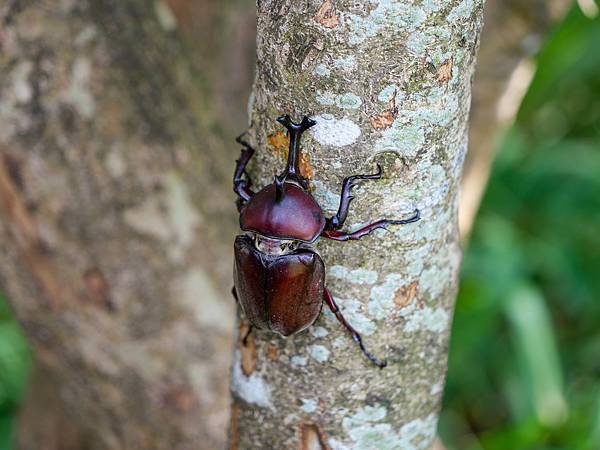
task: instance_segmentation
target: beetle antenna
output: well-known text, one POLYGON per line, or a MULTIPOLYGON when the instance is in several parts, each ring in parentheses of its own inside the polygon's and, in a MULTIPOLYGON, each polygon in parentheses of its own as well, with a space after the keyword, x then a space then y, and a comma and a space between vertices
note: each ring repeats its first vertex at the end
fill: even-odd
POLYGON ((290 178, 297 182, 301 182, 301 177, 299 169, 300 151, 300 139, 303 132, 316 124, 316 122, 305 115, 300 123, 294 123, 291 119, 289 115, 285 115, 278 118, 277 121, 281 124, 286 127, 289 133, 290 141, 287 165, 285 171, 282 173, 283 179, 290 178))

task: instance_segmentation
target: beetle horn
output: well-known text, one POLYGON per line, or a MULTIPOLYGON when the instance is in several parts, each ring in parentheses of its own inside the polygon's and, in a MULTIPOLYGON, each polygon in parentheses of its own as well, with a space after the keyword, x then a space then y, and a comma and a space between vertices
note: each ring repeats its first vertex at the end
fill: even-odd
POLYGON ((274 183, 276 188, 276 192, 275 194, 276 198, 276 202, 280 202, 283 198, 285 193, 284 190, 284 183, 286 178, 285 175, 280 177, 278 176, 274 176, 274 183))
POLYGON ((316 122, 305 115, 300 123, 294 123, 291 119, 289 115, 285 115, 278 118, 277 121, 281 124, 286 127, 289 133, 290 140, 288 158, 286 169, 282 174, 284 180, 288 177, 300 182, 299 162, 300 158, 300 138, 303 132, 316 124, 316 122))

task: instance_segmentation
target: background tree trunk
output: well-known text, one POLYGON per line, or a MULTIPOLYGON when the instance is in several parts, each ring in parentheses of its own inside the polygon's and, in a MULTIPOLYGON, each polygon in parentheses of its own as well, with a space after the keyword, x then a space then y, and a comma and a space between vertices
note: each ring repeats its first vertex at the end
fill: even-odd
MULTIPOLYGON (((229 106, 212 100, 215 78, 209 69, 193 70, 188 53, 179 41, 175 15, 190 6, 173 0, 173 11, 160 1, 131 0, 63 1, 7 1, 0 6, 1 33, 0 90, 0 281, 35 351, 38 365, 20 426, 19 449, 132 449, 136 448, 175 449, 219 448, 224 443, 228 402, 226 374, 229 365, 234 306, 227 288, 231 283, 230 241, 235 227, 230 181, 235 149, 229 139, 242 125, 229 116, 227 123, 215 120, 221 111, 244 109, 245 99, 229 106)), ((235 21, 217 1, 203 3, 206 12, 200 25, 239 37, 235 21)), ((212 52, 225 52, 231 44, 224 39, 195 42, 196 60, 209 67, 212 52)), ((218 68, 226 67, 232 60, 223 59, 218 68)))
POLYGON ((231 448, 361 448, 394 449, 429 448, 433 442, 445 373, 449 327, 456 290, 460 257, 457 222, 458 187, 466 148, 471 83, 483 9, 482 1, 360 3, 341 0, 322 0, 291 4, 274 0, 258 1, 258 60, 252 107, 252 140, 258 150, 251 172, 258 184, 268 183, 284 163, 285 135, 274 119, 283 112, 314 117, 318 123, 303 142, 305 174, 313 180, 314 194, 331 215, 336 211, 343 176, 373 171, 375 162, 383 164, 385 177, 381 182, 365 182, 356 191, 348 228, 382 217, 407 217, 417 205, 423 213, 421 222, 376 233, 359 242, 335 243, 320 241, 318 247, 329 269, 327 283, 348 319, 362 332, 370 351, 387 358, 389 366, 381 371, 366 362, 347 334, 326 310, 310 331, 286 340, 258 331, 247 347, 239 346, 234 355, 232 386, 234 398, 231 433, 231 448))
POLYGON ((535 71, 534 57, 552 26, 563 16, 571 2, 567 0, 487 0, 477 70, 473 86, 473 99, 470 119, 469 148, 465 164, 464 176, 461 181, 461 194, 459 210, 459 226, 462 237, 467 238, 474 221, 489 178, 499 138, 503 130, 511 124, 517 112, 535 71))

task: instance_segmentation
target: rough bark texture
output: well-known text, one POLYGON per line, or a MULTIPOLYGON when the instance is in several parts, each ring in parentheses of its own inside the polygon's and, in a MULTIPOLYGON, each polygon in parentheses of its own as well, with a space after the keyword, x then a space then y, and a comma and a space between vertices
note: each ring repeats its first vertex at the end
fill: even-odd
MULTIPOLYGON (((20 427, 19 448, 26 449, 175 449, 220 448, 224 440, 227 417, 227 380, 233 309, 228 290, 231 283, 231 238, 235 225, 230 183, 234 146, 222 147, 222 137, 234 134, 215 119, 214 105, 209 94, 211 79, 194 71, 178 38, 177 22, 167 6, 159 1, 141 0, 47 1, 4 1, 0 6, 0 281, 34 349, 39 366, 20 427), (53 428, 48 423, 71 424, 74 432, 53 428)), ((213 5, 201 25, 212 27, 217 8, 213 5)), ((229 31, 231 24, 220 22, 220 32, 229 31)), ((223 41, 211 43, 217 50, 223 41)))
POLYGON ((426 449, 433 444, 446 367, 448 337, 460 260, 457 223, 458 188, 466 147, 471 84, 483 9, 482 0, 431 1, 383 1, 361 2, 324 0, 292 3, 274 0, 258 1, 258 62, 251 112, 251 137, 258 151, 250 171, 258 185, 268 183, 284 163, 285 136, 274 120, 280 113, 291 113, 297 120, 305 113, 319 121, 304 140, 304 173, 312 179, 315 195, 330 215, 336 211, 343 176, 373 171, 376 161, 384 166, 384 180, 365 182, 356 190, 347 229, 381 217, 404 218, 417 206, 423 213, 419 223, 375 233, 358 242, 336 243, 320 241, 317 246, 328 266, 327 282, 348 320, 358 328, 371 352, 387 358, 388 367, 381 371, 368 363, 332 315, 325 311, 310 331, 286 340, 264 332, 256 332, 246 348, 238 344, 234 354, 232 389, 234 399, 231 429, 231 448, 426 449))

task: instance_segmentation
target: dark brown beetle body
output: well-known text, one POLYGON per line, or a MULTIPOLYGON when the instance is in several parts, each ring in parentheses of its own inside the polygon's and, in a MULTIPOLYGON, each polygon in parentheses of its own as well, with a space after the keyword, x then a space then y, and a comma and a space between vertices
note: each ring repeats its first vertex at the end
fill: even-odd
POLYGON ((234 281, 241 307, 250 323, 257 328, 270 330, 286 337, 306 329, 316 320, 321 310, 324 285, 324 265, 320 257, 315 252, 301 249, 285 255, 277 256, 264 254, 256 249, 252 239, 247 236, 237 236, 235 243, 234 281))
POLYGON ((250 188, 251 184, 245 168, 255 150, 237 138, 244 146, 234 174, 234 190, 238 195, 238 207, 240 211, 240 228, 248 234, 239 236, 235 239, 234 294, 252 327, 273 331, 286 337, 308 328, 318 317, 324 302, 348 330, 363 352, 375 364, 382 368, 386 364, 366 351, 359 333, 345 320, 324 284, 325 276, 324 262, 311 246, 320 236, 339 241, 358 239, 374 230, 392 224, 405 224, 419 220, 418 209, 413 217, 403 220, 379 220, 351 233, 346 233, 339 230, 345 221, 352 196, 350 192, 356 180, 381 178, 381 167, 376 174, 351 176, 344 180, 338 213, 332 218, 326 219, 321 208, 308 191, 308 181, 301 177, 298 168, 300 135, 317 122, 306 117, 298 124, 292 122, 289 116, 283 116, 277 120, 289 130, 290 146, 286 170, 271 183, 255 194, 250 188))

